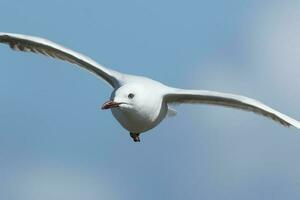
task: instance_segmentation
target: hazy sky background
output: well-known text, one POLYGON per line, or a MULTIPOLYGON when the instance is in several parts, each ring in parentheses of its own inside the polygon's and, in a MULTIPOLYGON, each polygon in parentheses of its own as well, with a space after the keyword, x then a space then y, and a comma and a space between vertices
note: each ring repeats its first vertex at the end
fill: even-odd
MULTIPOLYGON (((121 128, 109 111, 100 111, 100 105, 109 98, 111 89, 96 77, 67 63, 32 54, 16 53, 1 45, 0 54, 0 199, 19 200, 42 200, 59 199, 70 200, 89 199, 124 200, 141 199, 145 200, 162 199, 200 199, 288 200, 300 198, 300 131, 293 128, 287 129, 265 118, 246 112, 212 106, 180 105, 177 117, 165 120, 155 129, 142 136, 140 145, 133 143, 125 130, 121 128)), ((200 0, 178 1, 174 0, 80 1, 32 1, 1 0, 0 31, 20 33, 41 36, 88 55, 103 65, 120 71, 147 76, 173 86, 197 89, 207 89, 240 94, 255 98, 280 111, 300 120, 300 1, 275 1, 200 0)))

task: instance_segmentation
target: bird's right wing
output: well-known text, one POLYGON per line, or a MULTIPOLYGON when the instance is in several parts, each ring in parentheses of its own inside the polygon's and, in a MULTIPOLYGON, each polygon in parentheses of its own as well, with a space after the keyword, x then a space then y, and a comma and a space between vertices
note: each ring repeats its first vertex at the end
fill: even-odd
POLYGON ((68 62, 73 63, 91 72, 99 77, 103 79, 113 87, 115 88, 120 86, 120 82, 122 78, 123 74, 106 68, 102 66, 93 60, 88 57, 76 52, 66 48, 48 40, 41 38, 37 37, 18 34, 8 33, 0 33, 0 43, 8 44, 12 49, 25 52, 29 52, 38 53, 55 58, 68 61, 68 62))
POLYGON ((202 90, 187 90, 172 88, 171 92, 165 94, 164 98, 167 103, 192 103, 207 104, 216 105, 235 108, 253 112, 270 118, 277 122, 278 122, 285 126, 292 126, 296 127, 300 129, 300 122, 269 107, 258 101, 244 96, 218 92, 202 90))

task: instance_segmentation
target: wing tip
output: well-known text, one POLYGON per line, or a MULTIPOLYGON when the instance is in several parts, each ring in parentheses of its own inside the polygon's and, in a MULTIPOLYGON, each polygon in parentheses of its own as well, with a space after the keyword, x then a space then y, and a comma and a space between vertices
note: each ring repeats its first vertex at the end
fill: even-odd
POLYGON ((0 32, 0 39, 4 37, 13 37, 15 34, 15 36, 19 34, 10 33, 6 32, 0 32))
POLYGON ((0 32, 0 36, 3 36, 8 34, 4 32, 0 32))
POLYGON ((289 119, 291 120, 283 120, 279 122, 284 126, 289 128, 292 127, 299 129, 300 129, 300 122, 297 121, 293 119, 289 119))
POLYGON ((9 44, 11 39, 11 38, 16 37, 17 34, 2 32, 0 32, 0 42, 3 43, 9 44))

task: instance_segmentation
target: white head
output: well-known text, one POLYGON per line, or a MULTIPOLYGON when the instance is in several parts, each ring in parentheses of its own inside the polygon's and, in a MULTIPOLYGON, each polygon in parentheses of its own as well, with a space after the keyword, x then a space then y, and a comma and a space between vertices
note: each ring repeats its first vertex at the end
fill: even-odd
MULTIPOLYGON (((113 114, 121 124, 125 128, 132 132, 142 132, 153 127, 158 119, 162 114, 161 110, 163 103, 162 93, 159 91, 157 91, 157 87, 154 86, 156 85, 148 84, 131 83, 122 86, 114 91, 111 95, 110 100, 103 104, 102 109, 112 109, 113 114)), ((165 114, 164 112, 162 118, 164 118, 165 114)))

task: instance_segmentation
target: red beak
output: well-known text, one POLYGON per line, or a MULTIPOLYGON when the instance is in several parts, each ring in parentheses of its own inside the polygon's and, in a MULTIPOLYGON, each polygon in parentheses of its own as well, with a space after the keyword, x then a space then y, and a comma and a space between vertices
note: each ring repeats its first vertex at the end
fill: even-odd
POLYGON ((122 103, 118 103, 110 100, 110 101, 105 102, 102 106, 103 111, 105 109, 109 109, 119 107, 119 105, 122 103))

